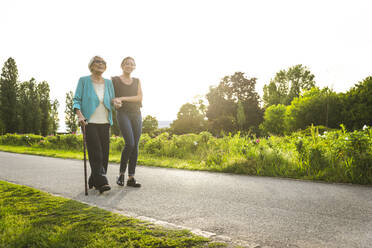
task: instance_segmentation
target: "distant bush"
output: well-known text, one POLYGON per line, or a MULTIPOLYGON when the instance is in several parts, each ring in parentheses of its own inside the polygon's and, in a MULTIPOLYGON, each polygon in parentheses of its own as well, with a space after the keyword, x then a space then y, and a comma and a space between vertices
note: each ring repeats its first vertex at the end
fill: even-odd
POLYGON ((0 144, 8 145, 25 146, 31 146, 37 144, 42 140, 44 139, 44 137, 39 135, 31 134, 21 134, 23 135, 17 134, 6 134, 1 136, 0 137, 0 144))
POLYGON ((82 139, 82 135, 69 134, 65 135, 50 136, 44 137, 39 135, 29 134, 6 134, 1 136, 0 137, 0 144, 5 145, 28 146, 33 146, 38 147, 55 149, 72 150, 81 150, 83 144, 82 139))

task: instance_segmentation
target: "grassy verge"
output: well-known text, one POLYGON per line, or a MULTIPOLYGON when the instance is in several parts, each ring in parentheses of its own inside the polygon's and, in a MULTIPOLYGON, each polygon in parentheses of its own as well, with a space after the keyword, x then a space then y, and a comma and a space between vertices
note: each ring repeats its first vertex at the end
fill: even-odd
MULTIPOLYGON (((217 169, 213 169, 213 167, 207 167, 202 165, 199 161, 165 157, 158 157, 145 154, 140 154, 137 162, 141 165, 162 167, 183 169, 194 170, 206 170, 217 171, 217 169)), ((12 152, 15 153, 35 155, 52 157, 59 158, 67 158, 83 160, 83 152, 75 151, 58 150, 41 148, 39 147, 14 146, 4 145, 0 145, 0 151, 12 152)), ((109 155, 109 161, 115 163, 120 163, 121 152, 114 152, 109 155)))
MULTIPOLYGON (((371 157, 365 152, 355 155, 355 159, 349 159, 347 164, 338 163, 333 165, 328 164, 329 161, 323 157, 317 147, 311 148, 311 152, 309 156, 317 167, 312 168, 307 162, 298 162, 294 156, 293 151, 285 152, 275 146, 263 148, 270 141, 262 141, 259 146, 253 146, 249 152, 244 156, 235 154, 230 155, 220 151, 210 152, 208 156, 213 157, 212 162, 207 159, 202 160, 194 159, 186 159, 140 153, 138 160, 139 165, 194 170, 220 172, 250 175, 276 177, 342 183, 348 183, 371 184, 372 180, 372 176, 371 157), (360 165, 356 164, 356 160, 360 165)), ((83 151, 41 148, 37 146, 18 146, 0 145, 0 151, 28 154, 61 158, 83 159, 83 151)), ((110 153, 109 161, 115 163, 119 163, 121 154, 118 150, 110 153)))
MULTIPOLYGON (((207 132, 202 132, 198 134, 172 135, 166 132, 152 138, 147 134, 142 134, 139 144, 139 163, 143 165, 185 169, 192 170, 201 170, 262 176, 292 178, 310 180, 318 180, 330 182, 364 184, 372 184, 372 127, 365 126, 362 130, 356 130, 349 133, 342 124, 340 130, 333 130, 312 126, 305 130, 294 133, 288 136, 274 136, 258 138, 254 136, 244 136, 239 133, 218 138, 207 132)), ((0 136, 0 149, 8 151, 58 157, 82 159, 83 135, 70 134, 44 137, 39 135, 29 134, 6 134, 0 136)), ((122 137, 110 136, 110 162, 120 162, 120 153, 126 145, 122 137)))
MULTIPOLYGON (((138 164, 148 166, 152 166, 168 168, 172 168, 205 171, 224 172, 242 174, 252 175, 256 175, 256 170, 254 166, 250 166, 244 163, 241 164, 233 159, 227 164, 223 167, 217 165, 213 166, 208 166, 204 163, 199 161, 194 160, 190 160, 175 158, 154 156, 146 154, 140 154, 138 160, 138 164)), ((83 152, 75 151, 71 151, 51 149, 36 147, 18 146, 0 145, 0 151, 12 152, 15 153, 35 155, 53 157, 58 158, 83 159, 83 152)), ((111 152, 109 157, 109 161, 115 163, 120 163, 121 152, 111 152)))
POLYGON ((208 239, 194 235, 184 230, 171 230, 142 221, 116 214, 72 200, 53 196, 31 188, 0 181, 0 247, 35 247, 39 248, 46 247, 118 247, 226 247, 226 244, 212 242, 208 239))
POLYGON ((3 151, 16 153, 25 154, 35 155, 52 157, 59 158, 83 159, 83 154, 80 153, 75 151, 54 150, 52 149, 45 149, 37 147, 14 146, 4 145, 0 145, 0 150, 3 151))

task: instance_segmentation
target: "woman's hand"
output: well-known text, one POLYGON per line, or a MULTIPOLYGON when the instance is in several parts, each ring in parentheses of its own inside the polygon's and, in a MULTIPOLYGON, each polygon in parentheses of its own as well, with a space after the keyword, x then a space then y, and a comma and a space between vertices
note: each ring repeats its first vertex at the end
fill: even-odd
POLYGON ((115 108, 117 109, 121 107, 122 105, 122 100, 121 102, 120 98, 114 98, 113 100, 112 98, 112 103, 113 103, 115 108))
POLYGON ((87 121, 87 120, 79 109, 75 109, 75 111, 78 117, 78 122, 80 126, 84 126, 88 124, 87 121))
POLYGON ((116 109, 118 109, 122 107, 122 103, 121 102, 119 103, 114 103, 115 110, 116 109))
POLYGON ((89 123, 87 123, 87 119, 82 115, 80 116, 78 116, 78 121, 80 126, 85 126, 89 123))
POLYGON ((120 98, 118 97, 114 98, 112 100, 113 105, 114 104, 120 104, 121 102, 120 98))

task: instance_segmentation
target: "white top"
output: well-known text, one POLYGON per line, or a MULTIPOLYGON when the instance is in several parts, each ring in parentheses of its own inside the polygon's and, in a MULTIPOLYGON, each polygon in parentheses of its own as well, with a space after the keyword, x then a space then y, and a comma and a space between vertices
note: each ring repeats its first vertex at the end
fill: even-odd
POLYGON ((108 116, 108 111, 104 105, 103 103, 104 97, 104 93, 105 85, 104 83, 102 84, 93 83, 94 88, 96 93, 98 97, 100 102, 94 113, 92 115, 89 121, 89 123, 104 124, 109 123, 108 116))

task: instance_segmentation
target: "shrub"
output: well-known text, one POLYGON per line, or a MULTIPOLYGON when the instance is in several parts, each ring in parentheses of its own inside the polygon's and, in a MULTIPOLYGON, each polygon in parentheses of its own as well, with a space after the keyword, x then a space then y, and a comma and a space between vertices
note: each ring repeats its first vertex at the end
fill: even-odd
POLYGON ((111 137, 110 138, 110 151, 117 152, 121 152, 123 149, 125 145, 125 141, 124 141, 123 137, 117 136, 113 136, 111 137))
POLYGON ((39 143, 43 138, 43 136, 32 134, 22 134, 24 135, 16 134, 6 134, 1 136, 0 137, 0 144, 7 145, 26 146, 31 146, 39 143))
POLYGON ((150 135, 146 133, 145 133, 141 135, 139 143, 139 148, 140 150, 144 150, 146 143, 150 141, 151 139, 150 135))
POLYGON ((66 135, 61 135, 60 138, 59 143, 60 149, 71 150, 81 150, 83 146, 83 136, 81 135, 72 134, 68 134, 66 135))

